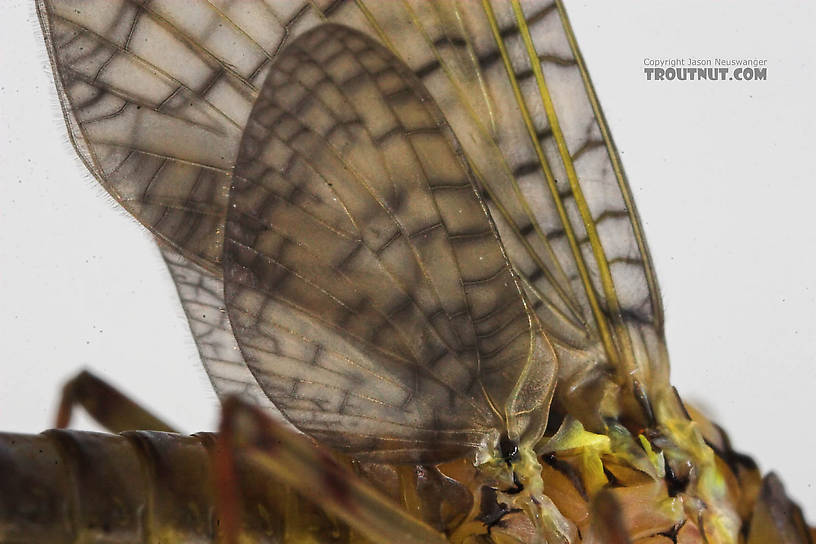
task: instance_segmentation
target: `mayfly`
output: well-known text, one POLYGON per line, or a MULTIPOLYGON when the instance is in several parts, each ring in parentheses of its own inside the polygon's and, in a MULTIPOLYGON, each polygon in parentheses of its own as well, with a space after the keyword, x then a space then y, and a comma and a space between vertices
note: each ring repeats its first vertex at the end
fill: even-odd
MULTIPOLYGON (((281 424, 235 400, 226 402, 224 436, 189 438, 140 432, 105 438, 58 431, 36 438, 5 437, 3 454, 12 470, 0 538, 19 543, 29 530, 102 541, 174 541, 237 536, 261 541, 532 542, 811 542, 810 532, 773 475, 762 480, 752 461, 732 451, 725 434, 683 403, 669 384, 661 302, 647 247, 627 183, 562 5, 558 2, 211 2, 39 0, 38 8, 69 133, 81 160, 110 193, 157 237, 176 282, 205 366, 219 395, 250 398, 281 424), (54 516, 37 497, 48 482, 72 501, 54 516), (215 500, 222 505, 217 517, 208 513, 215 500)), ((83 394, 107 389, 86 375, 66 391, 100 413, 100 400, 119 398, 83 394)), ((161 422, 145 417, 146 428, 163 428, 161 422)))

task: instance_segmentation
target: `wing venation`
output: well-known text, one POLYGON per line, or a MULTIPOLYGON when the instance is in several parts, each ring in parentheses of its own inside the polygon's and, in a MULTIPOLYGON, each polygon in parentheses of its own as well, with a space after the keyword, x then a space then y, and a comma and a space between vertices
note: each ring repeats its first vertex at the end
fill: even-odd
MULTIPOLYGON (((561 2, 486 0, 479 2, 401 0, 385 2, 339 0, 289 1, 235 0, 38 0, 37 6, 71 138, 83 162, 111 193, 168 246, 220 277, 229 189, 240 142, 251 146, 258 126, 248 119, 259 90, 270 77, 288 86, 278 105, 254 120, 275 128, 275 137, 263 143, 265 159, 243 164, 245 179, 236 180, 246 202, 263 192, 257 207, 282 218, 263 232, 263 252, 248 239, 242 251, 246 259, 264 260, 281 282, 323 294, 298 307, 305 319, 325 302, 333 309, 329 322, 348 322, 357 341, 399 360, 449 360, 460 384, 473 388, 474 374, 458 360, 478 353, 484 379, 512 382, 496 361, 508 350, 521 349, 521 313, 489 296, 502 285, 504 255, 490 262, 468 260, 493 238, 481 222, 480 201, 462 197, 471 187, 456 170, 464 168, 473 176, 524 293, 560 359, 558 404, 592 426, 625 404, 613 399, 642 385, 647 396, 668 388, 668 369, 660 298, 654 271, 627 180, 561 2), (423 110, 412 106, 412 92, 369 47, 341 49, 329 38, 320 56, 291 43, 324 22, 339 23, 377 40, 410 69, 441 112, 447 128, 441 133, 423 110), (321 273, 335 274, 347 292, 358 281, 364 290, 380 282, 396 289, 358 307, 319 282, 321 273), (464 160, 438 157, 449 138, 452 130, 464 160), (427 180, 427 188, 400 184, 400 173, 427 180), (335 186, 325 183, 337 169, 354 183, 335 186), (426 263, 443 263, 456 273, 444 274, 426 263), (317 253, 323 266, 302 267, 317 253), (311 92, 294 92, 289 84, 295 80, 311 92), (449 212, 460 201, 471 207, 449 212), (327 242, 336 252, 323 255, 327 242), (361 55, 355 64, 341 59, 361 55), (321 148, 319 161, 308 155, 321 148)), ((505 394, 490 392, 493 404, 505 394)))
MULTIPOLYGON (((267 394, 296 425, 336 447, 382 460, 438 460, 474 447, 486 431, 516 417, 511 399, 523 374, 530 364, 555 371, 553 352, 532 345, 539 329, 527 306, 455 138, 430 97, 406 67, 387 51, 365 36, 344 26, 323 25, 297 38, 277 59, 250 116, 238 157, 227 222, 225 265, 226 301, 243 354, 267 394)), ((549 401, 544 378, 526 398, 532 412, 549 401)))

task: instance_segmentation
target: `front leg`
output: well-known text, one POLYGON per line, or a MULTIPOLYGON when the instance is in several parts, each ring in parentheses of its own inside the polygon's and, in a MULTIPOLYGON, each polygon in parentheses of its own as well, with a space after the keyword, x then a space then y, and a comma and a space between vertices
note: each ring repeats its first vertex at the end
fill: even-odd
POLYGON ((239 495, 235 472, 236 462, 250 466, 258 473, 289 487, 322 509, 346 523, 356 532, 372 542, 398 542, 408 544, 443 544, 449 542, 445 536, 413 517, 337 460, 335 456, 304 435, 289 430, 271 419, 260 410, 232 396, 224 404, 219 440, 221 444, 216 454, 215 468, 224 534, 224 542, 231 544, 237 543, 240 507, 236 499, 239 495))

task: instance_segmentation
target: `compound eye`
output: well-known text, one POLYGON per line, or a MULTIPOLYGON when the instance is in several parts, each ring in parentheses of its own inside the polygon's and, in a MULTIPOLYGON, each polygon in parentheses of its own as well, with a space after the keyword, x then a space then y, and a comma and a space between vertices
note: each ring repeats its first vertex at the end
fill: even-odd
POLYGON ((503 433, 500 437, 498 445, 502 459, 509 463, 518 459, 518 444, 514 441, 510 439, 507 433, 503 433))

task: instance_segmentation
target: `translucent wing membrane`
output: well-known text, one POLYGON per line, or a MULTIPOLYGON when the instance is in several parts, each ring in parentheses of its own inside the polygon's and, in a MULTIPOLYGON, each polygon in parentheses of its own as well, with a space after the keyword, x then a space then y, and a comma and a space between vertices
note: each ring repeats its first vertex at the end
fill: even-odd
POLYGON ((58 91, 73 144, 87 167, 119 202, 158 236, 196 263, 220 274, 224 217, 232 167, 240 136, 259 86, 265 77, 273 54, 296 28, 298 20, 309 25, 308 14, 290 21, 292 13, 258 2, 241 2, 251 9, 235 15, 252 15, 232 21, 216 2, 160 0, 38 0, 38 9, 55 75, 58 91))
MULTIPOLYGON (((219 276, 228 190, 240 139, 260 86, 278 65, 276 59, 297 36, 324 22, 335 22, 357 29, 391 50, 421 81, 460 143, 467 164, 492 215, 513 268, 560 361, 558 405, 592 426, 619 411, 618 392, 656 395, 666 390, 668 368, 663 340, 663 318, 657 284, 626 179, 560 2, 525 1, 414 1, 317 0, 313 2, 126 0, 40 0, 38 4, 66 119, 79 154, 104 185, 149 228, 191 260, 219 276)), ((306 209, 344 240, 357 229, 384 229, 329 205, 326 194, 305 192, 293 202, 318 196, 322 203, 310 200, 306 209)), ((367 177, 390 168, 362 158, 357 173, 367 177)), ((318 131, 325 120, 302 118, 296 104, 284 104, 302 124, 318 131)), ((408 275, 428 272, 401 267, 395 281, 408 285, 408 275)), ((462 296, 444 286, 434 284, 441 297, 462 296)), ((375 187, 386 204, 389 192, 375 187)), ((358 130, 353 123, 336 134, 358 130)))
POLYGON ((229 395, 237 395, 260 406, 271 416, 280 421, 284 418, 260 387, 244 361, 234 336, 226 311, 223 295, 223 282, 202 268, 189 261, 172 249, 161 247, 162 256, 176 285, 180 300, 189 323, 191 332, 206 371, 217 394, 223 398, 229 395))
MULTIPOLYGON (((324 5, 325 16, 374 35, 400 55, 433 95, 458 138, 480 183, 514 267, 522 277, 525 289, 558 353, 561 364, 560 390, 576 410, 582 402, 591 413, 611 381, 611 371, 617 370, 619 383, 632 387, 631 379, 662 389, 668 381, 661 304, 648 253, 626 180, 560 2, 368 2, 338 1, 324 5)), ((593 414, 579 411, 578 416, 597 422, 593 414)))
MULTIPOLYGON (((294 41, 277 59, 250 116, 238 156, 230 199, 225 248, 225 299, 241 349, 264 390, 297 426, 336 448, 379 460, 442 460, 475 446, 488 429, 505 427, 505 404, 520 393, 514 389, 529 366, 554 372, 554 356, 538 333, 457 144, 432 100, 407 68, 385 49, 358 32, 340 26, 322 25, 294 41)), ((546 386, 530 397, 533 407, 548 403, 546 386)))

